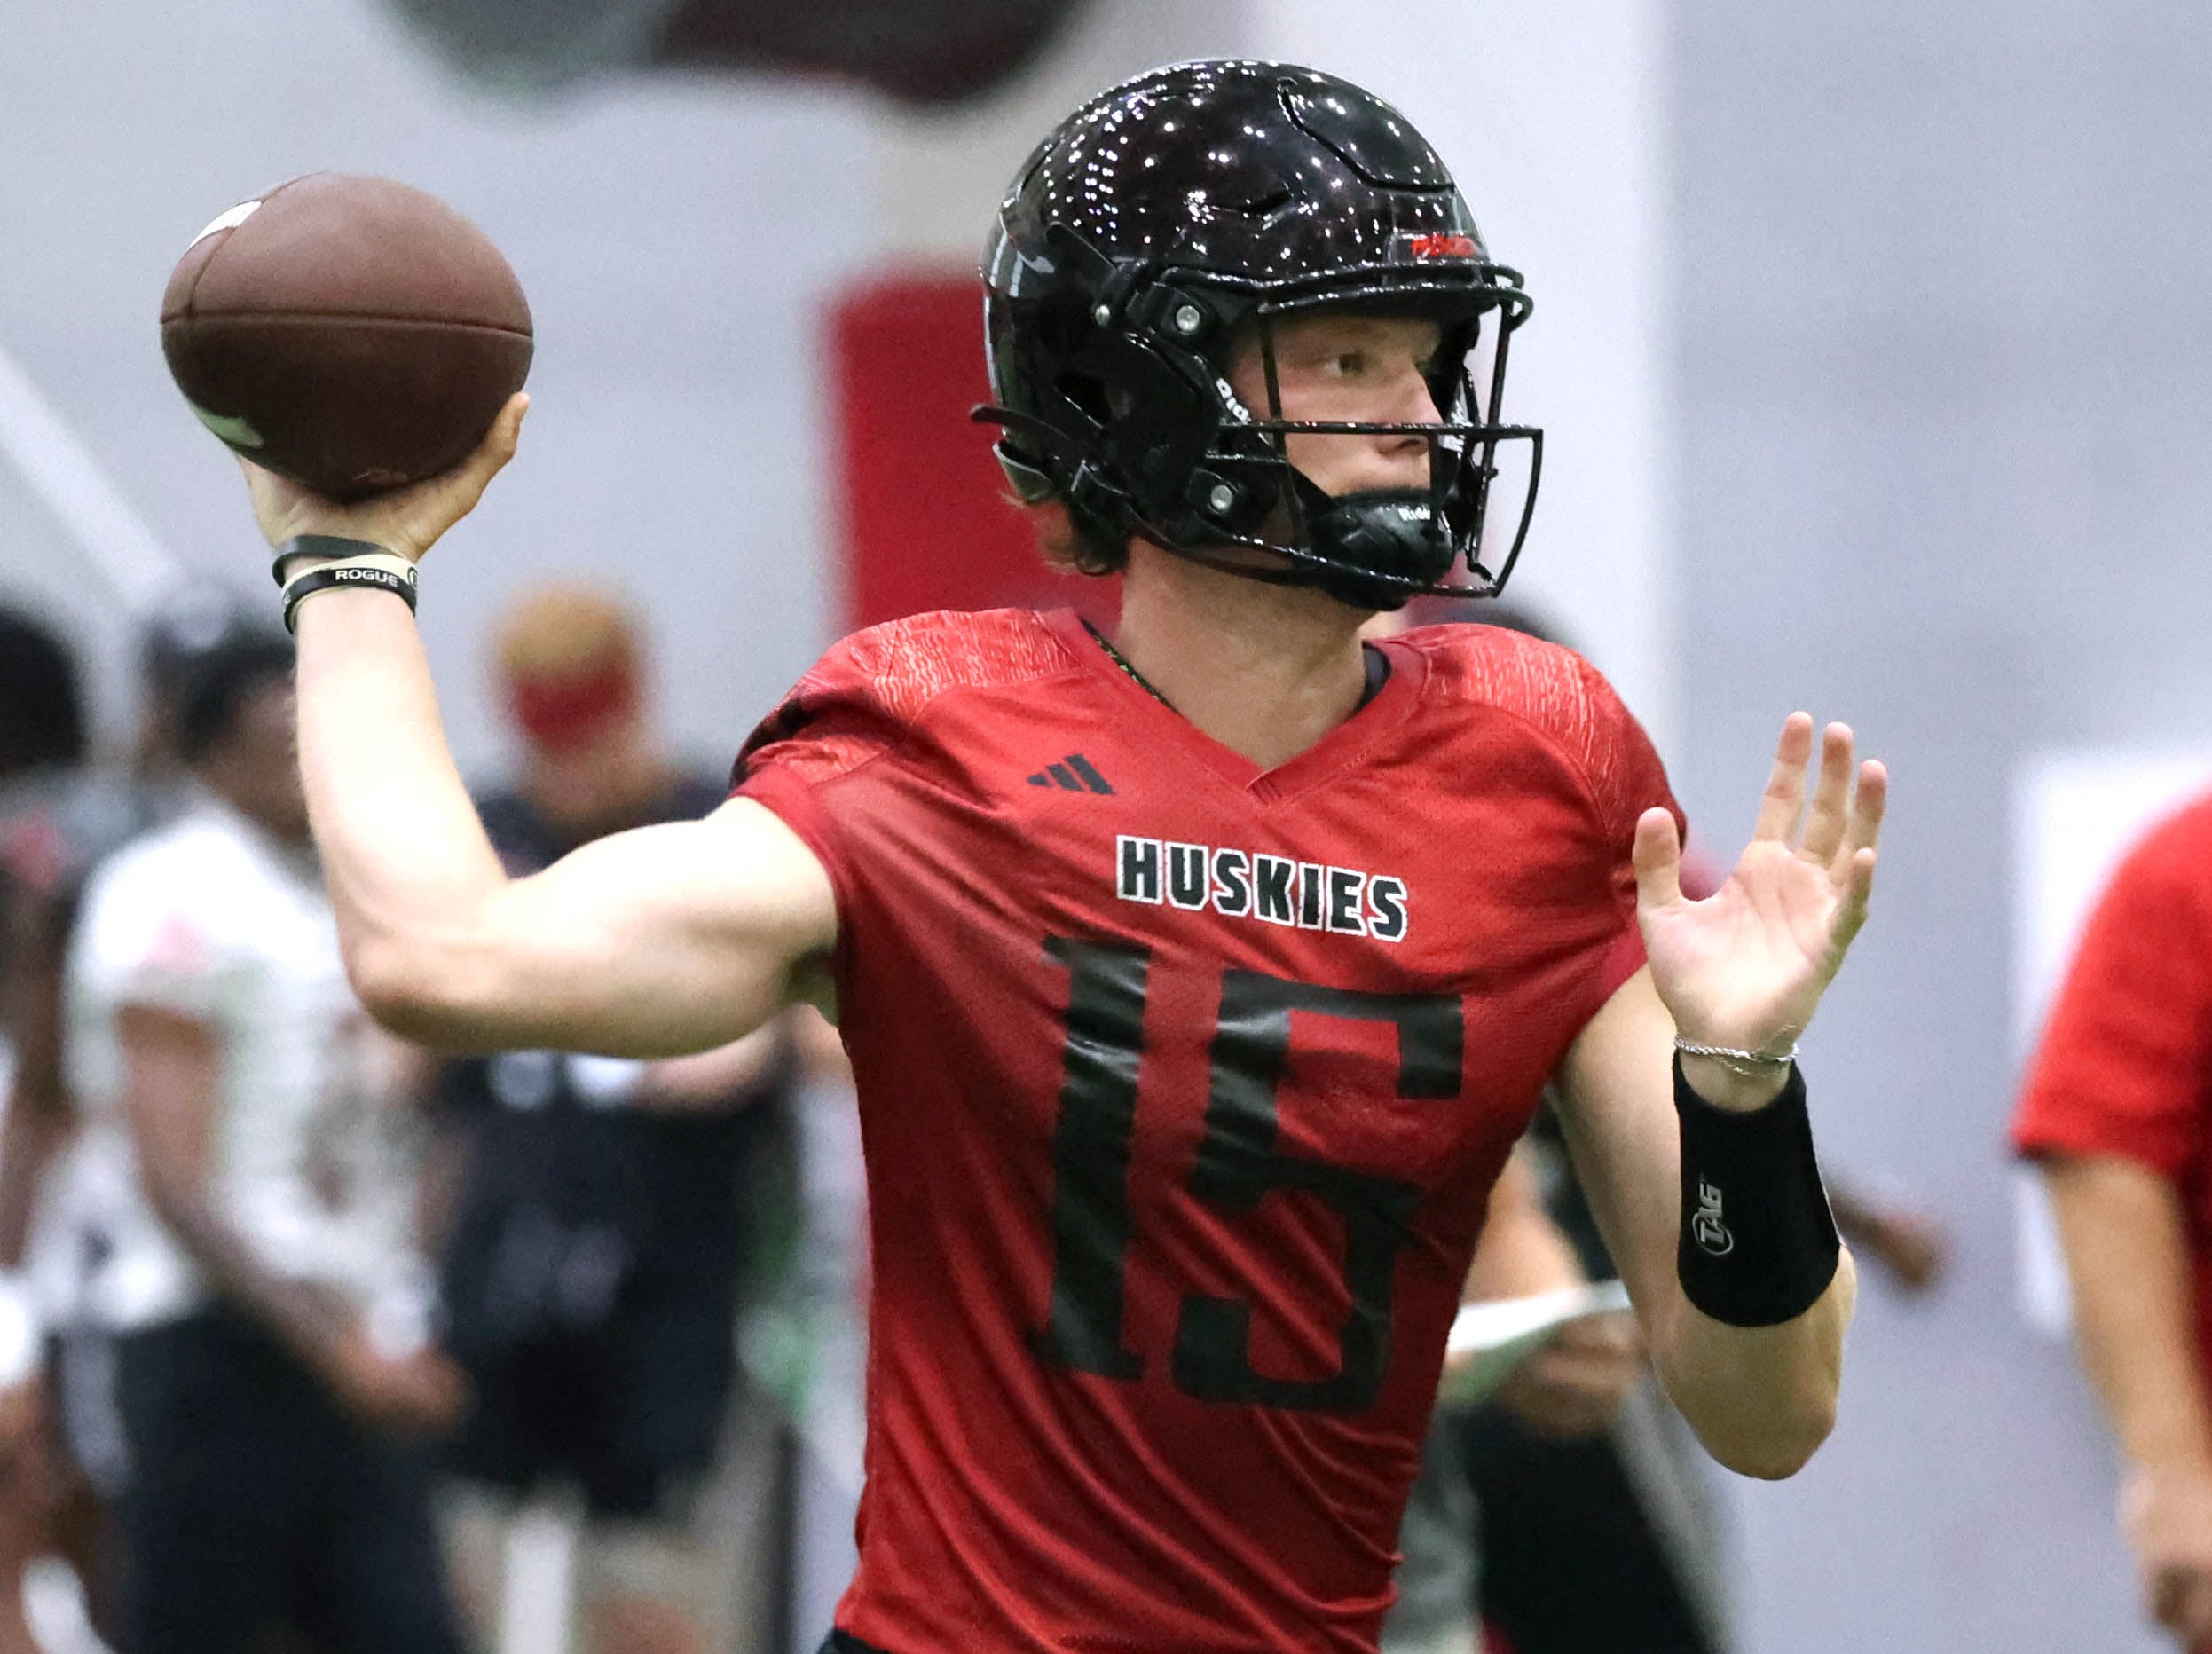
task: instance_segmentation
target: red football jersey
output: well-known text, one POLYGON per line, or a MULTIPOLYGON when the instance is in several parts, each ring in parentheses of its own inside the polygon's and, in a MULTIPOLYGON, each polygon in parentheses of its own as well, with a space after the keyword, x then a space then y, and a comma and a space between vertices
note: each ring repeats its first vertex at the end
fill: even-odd
POLYGON ((793 826, 829 870, 840 914, 835 970, 841 1031, 855 1069, 870 1193, 873 1282, 861 1566, 838 1616, 846 1632, 890 1651, 1370 1650, 1389 1599, 1397 1529, 1489 1187, 1570 1040, 1642 960, 1628 854, 1638 814, 1671 798, 1649 742, 1600 677, 1575 655, 1507 631, 1454 625, 1388 641, 1389 679, 1368 704, 1308 751, 1269 772, 1207 738, 1123 672, 1070 612, 930 615, 862 632, 833 649, 746 745, 737 785, 793 826))
POLYGON ((2195 1283, 2197 1337, 2208 1374, 2212 1374, 2212 797, 2200 798, 2153 828, 2123 860, 2093 909, 2026 1075, 2012 1127, 2013 1142, 2025 1154, 2113 1155, 2137 1161, 2171 1181, 2184 1206, 2195 1283))

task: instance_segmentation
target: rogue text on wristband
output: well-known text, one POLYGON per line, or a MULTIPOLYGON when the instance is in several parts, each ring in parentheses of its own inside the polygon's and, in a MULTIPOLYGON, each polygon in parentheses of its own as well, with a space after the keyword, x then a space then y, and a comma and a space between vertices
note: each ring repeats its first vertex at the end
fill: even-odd
POLYGON ((363 555, 320 564, 294 577, 285 583, 283 618, 287 631, 295 630, 297 608, 306 598, 320 592, 350 587, 387 590, 401 597, 413 613, 417 603, 415 570, 405 560, 380 550, 373 555, 363 555))

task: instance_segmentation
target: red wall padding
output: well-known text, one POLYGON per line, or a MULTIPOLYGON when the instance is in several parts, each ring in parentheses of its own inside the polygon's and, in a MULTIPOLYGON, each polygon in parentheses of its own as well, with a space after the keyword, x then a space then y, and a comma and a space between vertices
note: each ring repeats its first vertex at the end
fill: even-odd
POLYGON ((1112 582, 1055 575, 1040 562, 1028 517, 1011 501, 1005 481, 989 450, 996 430, 970 421, 970 409, 988 397, 981 333, 981 288, 972 270, 908 269, 854 282, 833 303, 828 326, 834 373, 835 468, 842 526, 843 619, 849 629, 933 609, 1071 605, 1095 616, 1113 606, 1112 582))

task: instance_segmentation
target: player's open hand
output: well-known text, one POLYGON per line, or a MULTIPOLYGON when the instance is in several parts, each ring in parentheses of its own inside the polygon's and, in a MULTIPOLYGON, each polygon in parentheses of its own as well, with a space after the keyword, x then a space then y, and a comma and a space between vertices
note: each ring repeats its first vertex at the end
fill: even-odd
POLYGON ((1814 746, 1813 719, 1800 712, 1786 720, 1751 840, 1722 888, 1703 902, 1686 899, 1680 886, 1681 848, 1673 818, 1664 809, 1648 810, 1638 823, 1634 845, 1640 920, 1655 985, 1684 1039, 1757 1052, 1784 1052, 1803 1031, 1865 918, 1876 862, 1876 843, 1886 800, 1886 772, 1877 761, 1855 765, 1852 730, 1840 723, 1828 725, 1822 737, 1818 773, 1808 811, 1805 793, 1814 746))
POLYGON ((417 563, 448 529, 474 509, 492 479, 514 457, 530 398, 518 391, 503 407, 478 447, 455 468, 423 481, 346 504, 330 500, 240 457, 260 531, 272 547, 301 534, 321 534, 369 541, 417 563))

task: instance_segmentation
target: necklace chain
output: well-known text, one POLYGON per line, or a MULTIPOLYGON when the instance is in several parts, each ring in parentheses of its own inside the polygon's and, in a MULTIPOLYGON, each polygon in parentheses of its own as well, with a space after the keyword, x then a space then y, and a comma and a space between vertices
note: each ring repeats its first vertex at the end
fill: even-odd
POLYGON ((1082 621, 1085 628, 1098 643, 1112 660, 1129 678, 1161 704, 1174 711, 1173 704, 1143 676, 1101 631, 1087 619, 1082 621))
MULTIPOLYGON (((1177 710, 1169 700, 1143 676, 1103 633, 1087 618, 1081 623, 1120 670, 1154 699, 1171 711, 1177 710)), ((1371 645, 1363 645, 1367 668, 1367 679, 1359 701, 1359 708, 1364 709, 1380 690, 1389 673, 1387 659, 1371 645)))

